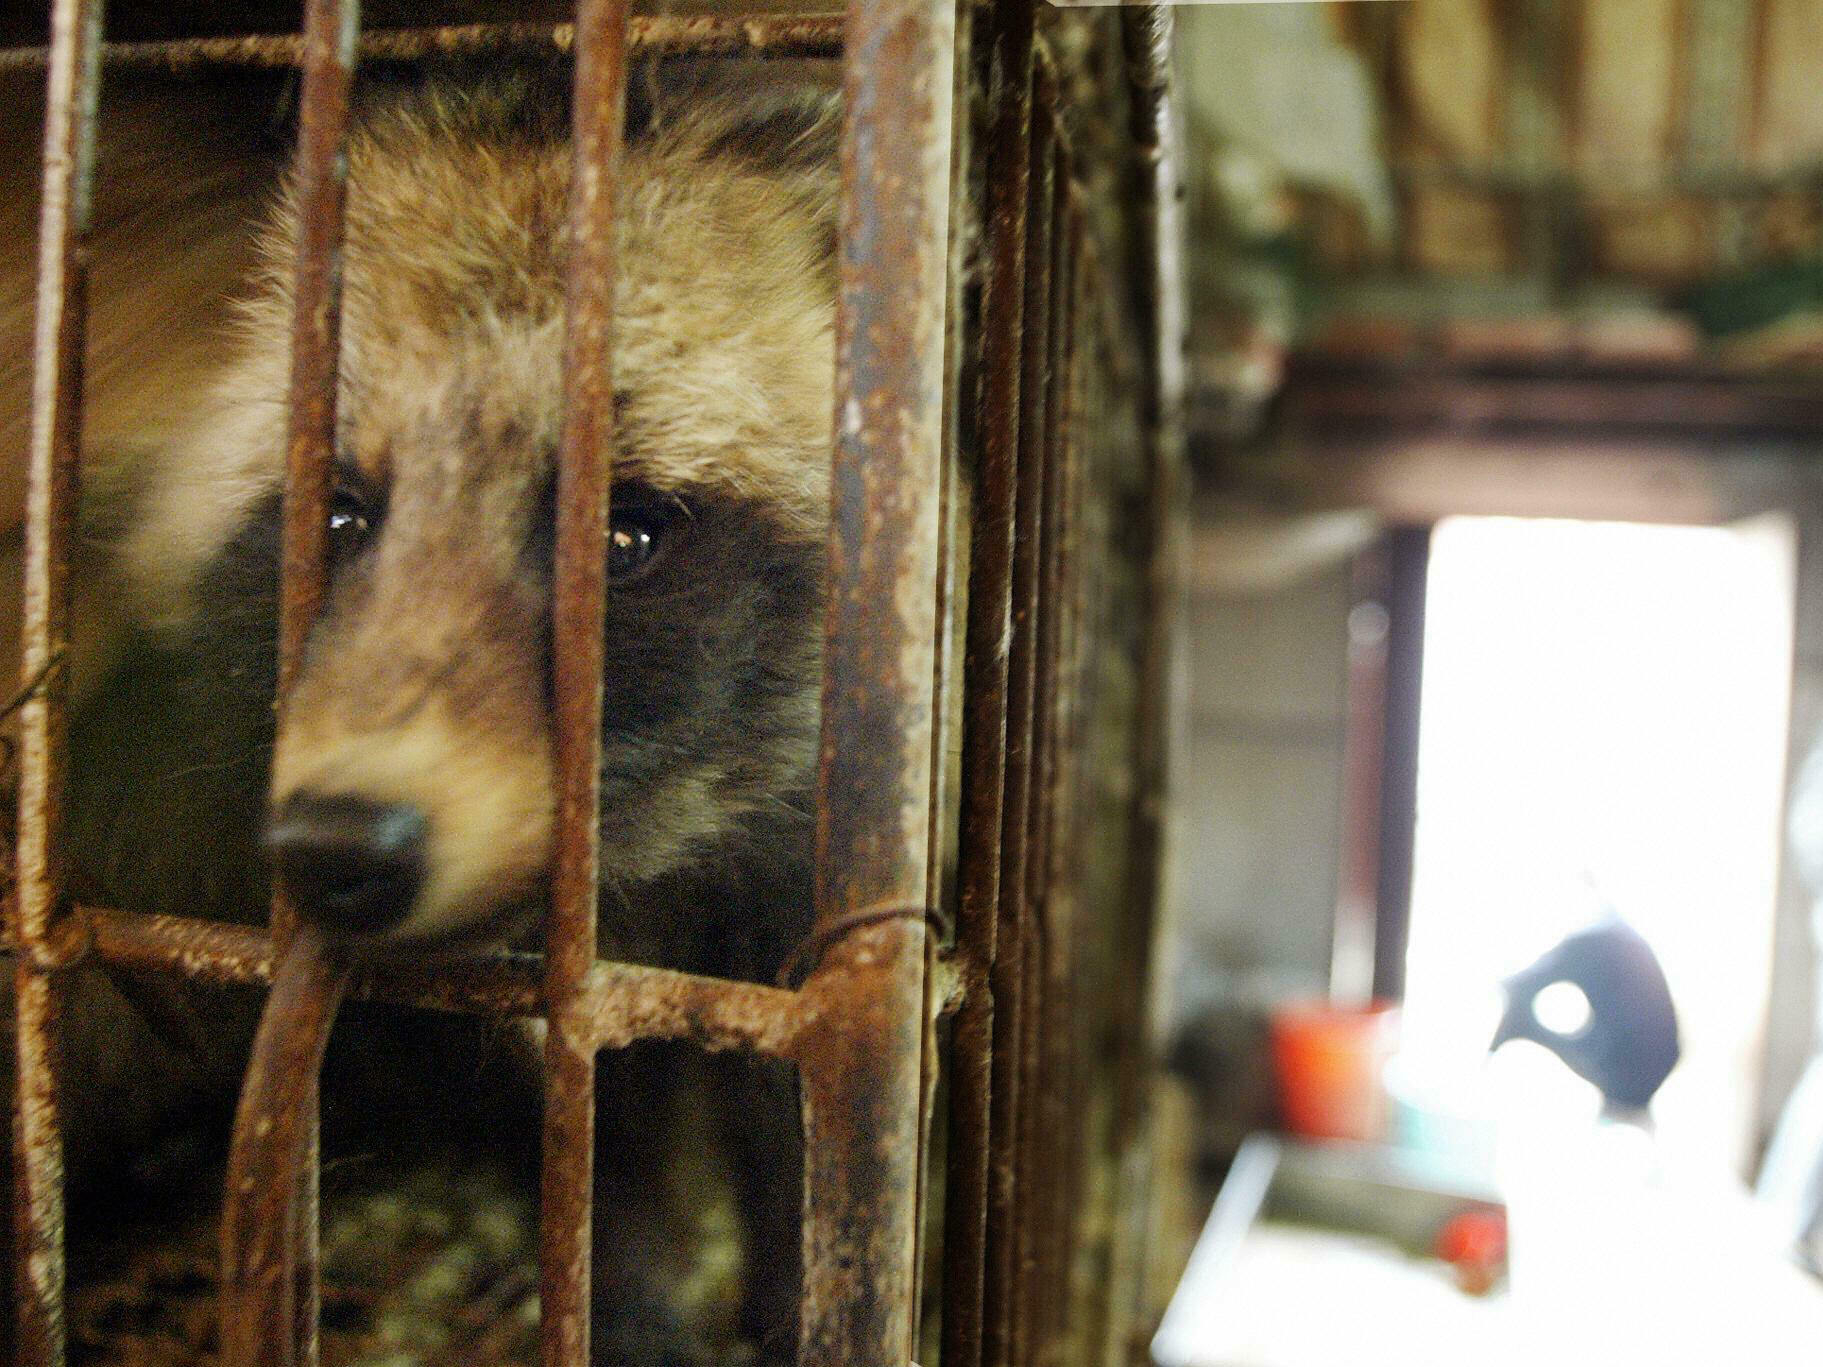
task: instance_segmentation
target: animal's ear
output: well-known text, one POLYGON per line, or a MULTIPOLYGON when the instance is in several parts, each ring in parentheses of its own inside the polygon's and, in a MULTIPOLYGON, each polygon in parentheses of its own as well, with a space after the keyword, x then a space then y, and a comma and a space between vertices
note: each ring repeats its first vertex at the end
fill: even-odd
POLYGON ((644 73, 644 79, 631 79, 628 121, 630 135, 669 141, 674 150, 707 159, 732 158, 772 174, 835 172, 839 150, 841 98, 833 73, 807 62, 723 62, 644 73))
POLYGON ((667 68, 646 86, 646 115, 639 133, 668 155, 706 163, 733 164, 786 186, 827 234, 831 261, 835 255, 842 103, 837 71, 828 63, 718 61, 684 69, 667 68))
POLYGON ((772 90, 763 96, 723 102, 709 113, 702 126, 702 154, 709 157, 728 157, 748 162, 763 171, 778 174, 834 175, 837 171, 841 125, 840 94, 811 86, 772 90))
POLYGON ((630 59, 625 75, 626 97, 624 113, 624 139, 629 144, 643 141, 652 135, 658 120, 658 110, 663 102, 660 92, 662 65, 650 55, 630 59))

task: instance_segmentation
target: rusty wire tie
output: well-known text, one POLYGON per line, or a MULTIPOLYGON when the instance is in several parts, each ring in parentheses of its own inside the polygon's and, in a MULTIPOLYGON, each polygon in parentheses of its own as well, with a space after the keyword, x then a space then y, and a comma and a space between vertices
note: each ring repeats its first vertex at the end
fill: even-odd
POLYGON ((940 909, 917 904, 903 904, 890 906, 861 908, 844 914, 815 929, 801 941, 783 963, 777 975, 777 986, 794 991, 817 969, 826 951, 854 930, 895 920, 916 920, 926 924, 939 943, 947 942, 950 931, 949 920, 940 909))
MULTIPOLYGON (((67 645, 59 644, 52 650, 48 659, 31 679, 21 686, 10 699, 0 706, 0 724, 4 724, 44 689, 53 674, 67 662, 67 645)), ((18 744, 11 736, 0 736, 0 780, 9 774, 18 751, 18 744)))
MULTIPOLYGON (((67 657, 67 646, 60 644, 52 649, 48 659, 33 677, 19 688, 11 698, 0 707, 0 725, 4 725, 31 700, 42 692, 53 674, 65 664, 67 657)), ((10 735, 0 735, 0 786, 11 782, 19 751, 19 742, 10 735)), ((10 892, 13 883, 15 847, 10 828, 0 835, 0 854, 4 854, 6 867, 0 873, 1 887, 10 892)))
MULTIPOLYGON (((87 916, 78 911, 54 918, 43 941, 26 942, 16 933, 17 851, 13 823, 0 823, 0 903, 4 904, 4 925, 0 927, 0 950, 23 956, 38 972, 49 973, 66 969, 84 960, 93 948, 92 928, 87 916)), ((67 662, 67 646, 59 643, 33 677, 22 685, 0 708, 0 725, 5 723, 34 698, 41 694, 52 678, 67 662)), ((0 735, 0 785, 11 783, 20 744, 11 735, 0 735)))

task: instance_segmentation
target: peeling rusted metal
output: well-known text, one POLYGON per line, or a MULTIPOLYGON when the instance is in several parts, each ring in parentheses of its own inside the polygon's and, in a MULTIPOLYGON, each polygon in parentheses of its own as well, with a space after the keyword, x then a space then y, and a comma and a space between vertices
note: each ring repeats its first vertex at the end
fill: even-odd
MULTIPOLYGON (((281 713, 301 666, 306 641, 320 610, 326 579, 327 513, 336 443, 341 303, 341 251, 346 190, 345 140, 359 20, 358 0, 307 0, 304 20, 300 122, 294 173, 297 232, 294 270, 279 618, 278 700, 281 713)), ((273 934, 282 945, 296 920, 279 896, 273 906, 273 934)))
MULTIPOLYGON (((863 907, 835 918, 820 920, 787 957, 778 974, 779 986, 788 988, 797 986, 819 966, 825 951, 858 929, 885 921, 911 919, 926 923, 934 943, 941 944, 948 933, 947 921, 935 907, 915 906, 863 907)), ((932 1014, 932 1009, 927 1007, 926 1014, 932 1014)))
POLYGON ((979 457, 973 514, 966 641, 958 943, 964 995, 953 1026, 945 1229, 944 1361, 958 1367, 977 1367, 981 1360, 986 1269, 992 1066, 996 1019, 990 976, 996 953, 1001 891, 1001 824, 1007 774, 1007 724, 1016 499, 1019 475, 1020 395, 1031 134, 1034 4, 1015 0, 994 8, 990 73, 996 104, 986 157, 986 229, 990 245, 983 288, 979 457))
POLYGON ((642 1039, 686 1040, 712 1051, 743 1049, 774 1057, 789 1057, 795 1037, 807 1015, 799 993, 778 988, 706 978, 679 972, 600 962, 590 971, 579 1008, 591 1022, 590 1036, 595 1048, 620 1048, 642 1039))
POLYGON ((270 936, 257 929, 186 918, 132 914, 104 908, 89 908, 84 911, 92 926, 96 953, 103 961, 128 968, 172 971, 188 979, 221 984, 270 984, 274 959, 270 936))
POLYGON ((52 9, 52 39, 47 82, 22 619, 22 682, 30 689, 21 710, 20 774, 15 884, 9 903, 15 952, 15 1068, 13 1196, 16 1361, 29 1367, 53 1367, 64 1359, 62 1296, 64 1279, 62 1151, 57 1050, 61 990, 56 970, 80 956, 86 944, 78 922, 64 922, 63 810, 67 727, 65 672, 56 666, 67 650, 70 600, 69 553, 77 499, 86 311, 85 241, 89 223, 101 31, 101 0, 57 0, 52 9))
POLYGON ((544 1011, 544 962, 541 956, 523 953, 432 956, 399 961, 383 960, 357 966, 347 992, 351 999, 382 1001, 432 1010, 504 1017, 538 1015, 544 1011))
POLYGON ((821 971, 802 990, 810 1009, 792 1045, 801 1080, 806 1160, 803 1300, 801 1310, 799 1367, 902 1363, 910 1359, 915 1325, 913 1294, 920 1095, 918 1069, 922 1037, 923 927, 897 919, 860 929, 832 949, 821 971))
POLYGON ((57 665, 68 646, 70 598, 69 556, 77 499, 86 314, 87 263, 85 253, 93 172, 95 108, 99 92, 99 5, 67 0, 54 8, 57 59, 49 70, 38 276, 23 598, 22 685, 38 681, 21 707, 17 937, 22 950, 44 954, 62 885, 62 787, 66 758, 65 674, 57 665))
MULTIPOLYGON (((848 9, 829 577, 816 834, 816 908, 819 925, 832 925, 872 907, 929 906, 934 655, 941 487, 944 354, 954 7, 939 0, 853 0, 848 9)), ((926 934, 922 920, 897 917, 857 928, 828 948, 803 993, 817 1008, 797 1040, 807 1155, 800 1367, 901 1363, 912 1356, 926 934)))
MULTIPOLYGON (((997 7, 992 62, 998 97, 987 160, 985 221, 990 247, 983 285, 981 363, 981 442, 974 500, 966 652, 967 695, 964 704, 965 783, 962 793, 962 829, 973 832, 999 829, 1005 776, 1006 704, 1014 543, 1014 505, 1018 466, 1020 373, 1030 160, 1033 5, 1017 0, 997 7)), ((965 961, 984 969, 994 956, 1000 864, 998 844, 978 839, 965 849, 959 884, 958 934, 965 961)))
POLYGON ((1027 881, 1029 815, 1033 780, 1033 730, 1042 527, 1048 469, 1044 427, 1054 241, 1048 212, 1055 170, 1054 84, 1041 67, 1035 72, 1027 195, 1027 232, 1019 403, 1019 470, 1015 500, 1005 754, 1005 791, 1002 809, 997 951, 990 971, 995 1010, 995 1044, 992 1058, 982 1360, 993 1367, 1011 1363, 1017 1283, 1016 1247, 1021 1195, 1017 1152, 1022 1076, 1019 1047, 1024 1011, 1024 959, 1029 928, 1027 881))
POLYGON ((15 1302, 17 1310, 13 1359, 24 1367, 51 1367, 64 1361, 63 1289, 65 1277, 62 1145, 55 1047, 60 1023, 61 992, 54 976, 33 968, 22 955, 15 962, 16 1082, 13 1202, 15 1302))
MULTIPOLYGON (((257 929, 187 918, 127 913, 105 908, 80 908, 92 929, 94 953, 104 962, 132 969, 169 971, 195 981, 228 985, 266 985, 271 982, 275 957, 270 936, 257 929)), ((543 959, 535 954, 446 955, 366 962, 353 969, 346 995, 351 999, 381 1001, 431 1010, 500 1016, 532 1016, 543 1012, 543 959)))
MULTIPOLYGON (((743 18, 723 15, 635 17, 629 23, 628 50, 641 55, 742 56, 832 58, 841 55, 841 16, 813 14, 743 18)), ((438 57, 473 56, 539 46, 566 53, 574 48, 575 26, 569 23, 513 22, 376 30, 361 34, 358 55, 361 61, 412 61, 438 57)), ((101 57, 108 68, 155 68, 175 73, 210 67, 281 69, 300 66, 304 45, 297 33, 234 35, 106 44, 101 57)), ((47 64, 48 48, 0 49, 0 74, 10 69, 35 69, 47 64)))
POLYGON ((581 0, 577 16, 564 365, 565 412, 558 467, 552 656, 557 797, 551 900, 545 931, 547 1034, 540 1256, 543 1360, 547 1367, 588 1362, 596 1046, 584 997, 586 978, 596 959, 604 604, 613 397, 611 347, 616 266, 615 179, 623 132, 628 15, 625 0, 581 0))

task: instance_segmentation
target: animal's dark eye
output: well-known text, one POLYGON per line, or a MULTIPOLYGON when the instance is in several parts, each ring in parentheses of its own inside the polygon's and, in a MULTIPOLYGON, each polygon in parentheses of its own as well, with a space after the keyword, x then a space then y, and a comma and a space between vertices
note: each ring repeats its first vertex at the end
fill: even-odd
POLYGON ((355 554, 367 543, 378 520, 377 516, 366 500, 358 493, 345 487, 339 487, 333 492, 327 523, 331 561, 343 561, 355 554))
POLYGON ((630 507, 613 507, 609 527, 606 575, 609 584, 627 584, 647 574, 659 558, 668 540, 675 509, 634 503, 630 507))

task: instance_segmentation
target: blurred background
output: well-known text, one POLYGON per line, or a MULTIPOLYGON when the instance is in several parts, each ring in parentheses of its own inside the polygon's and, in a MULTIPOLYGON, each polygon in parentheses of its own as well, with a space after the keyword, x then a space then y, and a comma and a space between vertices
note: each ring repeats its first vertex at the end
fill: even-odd
POLYGON ((1191 1091, 1202 1194, 1221 1198, 1153 1352, 1168 1364, 1494 1361, 1812 1362, 1823 1320, 1816 1264, 1823 1099, 1802 1083, 1818 1042, 1811 884, 1823 823, 1805 819, 1803 765, 1823 719, 1823 12, 1813 0, 1364 0, 1358 3, 1190 5, 1178 9, 1190 214, 1193 520, 1175 876, 1178 898, 1171 1059, 1191 1091))

